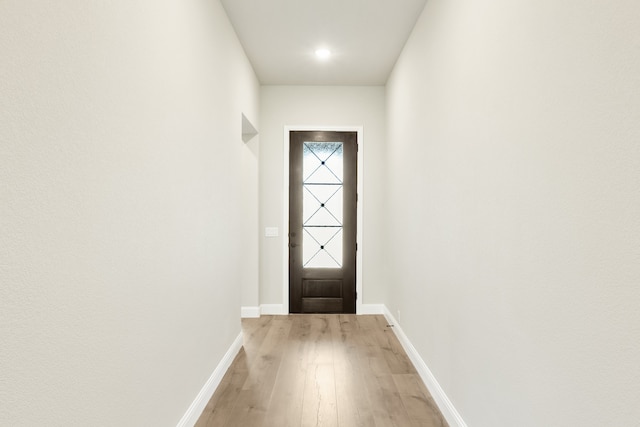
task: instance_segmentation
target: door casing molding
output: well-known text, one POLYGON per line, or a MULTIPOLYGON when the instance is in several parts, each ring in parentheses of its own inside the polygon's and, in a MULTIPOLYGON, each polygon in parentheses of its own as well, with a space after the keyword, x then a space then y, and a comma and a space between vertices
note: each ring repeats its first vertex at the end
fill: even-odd
POLYGON ((323 131, 356 132, 358 145, 357 162, 357 188, 358 198, 356 218, 357 227, 356 240, 357 245, 356 260, 356 290, 357 294, 356 307, 356 314, 362 314, 363 288, 362 283, 363 223, 362 219, 364 198, 363 174, 364 168, 364 137, 363 126, 320 126, 298 125, 284 125, 283 150, 283 207, 282 238, 283 297, 282 314, 289 314, 289 240, 288 236, 289 224, 289 150, 290 144, 289 135, 290 131, 323 131))

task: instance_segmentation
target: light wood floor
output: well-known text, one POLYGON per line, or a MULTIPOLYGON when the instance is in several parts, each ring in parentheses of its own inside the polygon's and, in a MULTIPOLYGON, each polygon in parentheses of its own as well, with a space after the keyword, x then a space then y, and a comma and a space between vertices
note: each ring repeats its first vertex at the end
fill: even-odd
POLYGON ((285 427, 289 426, 368 427, 443 427, 447 425, 430 395, 383 316, 327 315, 293 315, 289 316, 264 316, 258 319, 243 319, 244 347, 237 356, 195 427, 285 427))

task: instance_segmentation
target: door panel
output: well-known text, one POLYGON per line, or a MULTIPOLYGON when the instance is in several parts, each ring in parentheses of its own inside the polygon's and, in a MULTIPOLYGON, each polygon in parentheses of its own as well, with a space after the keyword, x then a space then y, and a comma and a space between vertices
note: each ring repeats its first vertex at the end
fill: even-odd
POLYGON ((355 285, 357 181, 357 132, 301 132, 295 131, 290 133, 290 166, 289 259, 290 313, 355 313, 355 285))

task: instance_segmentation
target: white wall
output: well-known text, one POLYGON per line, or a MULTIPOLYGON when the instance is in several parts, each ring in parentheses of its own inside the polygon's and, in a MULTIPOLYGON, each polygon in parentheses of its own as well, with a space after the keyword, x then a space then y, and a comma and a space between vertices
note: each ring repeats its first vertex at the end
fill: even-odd
MULTIPOLYGON (((258 203, 259 197, 258 181, 260 136, 256 135, 245 143, 248 149, 243 151, 241 171, 242 171, 242 187, 244 192, 242 200, 243 204, 237 215, 241 215, 242 233, 239 238, 241 242, 245 242, 242 251, 243 266, 241 270, 241 307, 254 307, 259 305, 259 221, 258 203)), ((249 104, 245 104, 251 113, 251 123, 258 129, 258 98, 253 98, 249 104)), ((259 96, 259 89, 251 84, 252 96, 259 96)))
POLYGON ((241 141, 241 111, 257 124, 258 82, 218 1, 180 0, 143 0, 126 2, 5 0, 0 3, 0 404, 0 425, 131 426, 175 426, 239 333, 240 286, 253 279, 243 271, 252 268, 257 278, 257 261, 244 258, 245 251, 256 253, 257 238, 248 236, 245 209, 257 210, 256 154, 241 141))
POLYGON ((393 287, 386 302, 395 316, 400 309, 400 324, 469 426, 637 426, 640 415, 640 188, 640 4, 635 0, 612 2, 486 0, 433 0, 428 3, 387 85, 389 204, 388 256, 392 263, 393 287))
POLYGON ((384 87, 311 86, 262 86, 260 100, 261 143, 259 180, 260 190, 260 304, 283 304, 283 238, 286 242, 288 230, 283 230, 283 197, 288 197, 284 192, 283 138, 285 126, 363 126, 364 176, 362 202, 364 219, 363 230, 363 289, 363 301, 367 303, 382 301, 385 287, 384 278, 376 272, 376 266, 382 262, 382 237, 380 230, 383 225, 381 209, 384 202, 382 189, 383 181, 385 125, 384 127, 384 87), (264 238, 264 226, 280 228, 280 238, 264 238))

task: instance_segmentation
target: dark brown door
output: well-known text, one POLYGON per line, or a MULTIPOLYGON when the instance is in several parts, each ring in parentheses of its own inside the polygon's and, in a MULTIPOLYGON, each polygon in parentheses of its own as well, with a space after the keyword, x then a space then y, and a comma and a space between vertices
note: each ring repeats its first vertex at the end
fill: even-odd
POLYGON ((357 132, 314 131, 310 132, 292 131, 290 135, 289 246, 289 296, 291 313, 355 313, 356 303, 356 221, 357 199, 357 132))

